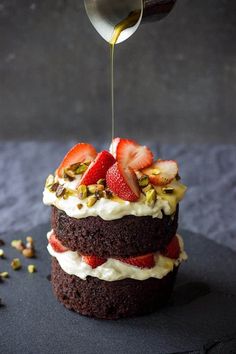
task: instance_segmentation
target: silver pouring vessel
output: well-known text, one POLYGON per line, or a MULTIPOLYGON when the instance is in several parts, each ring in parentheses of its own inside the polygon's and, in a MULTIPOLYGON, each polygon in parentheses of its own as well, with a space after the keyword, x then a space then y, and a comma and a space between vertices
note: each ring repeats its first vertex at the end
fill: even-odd
POLYGON ((84 3, 87 14, 92 24, 99 34, 108 42, 110 42, 114 31, 114 27, 123 20, 128 17, 129 14, 135 11, 140 11, 140 15, 135 25, 122 31, 116 43, 120 43, 129 38, 138 28, 142 22, 158 21, 165 17, 172 9, 176 1, 177 0, 84 0, 84 3))

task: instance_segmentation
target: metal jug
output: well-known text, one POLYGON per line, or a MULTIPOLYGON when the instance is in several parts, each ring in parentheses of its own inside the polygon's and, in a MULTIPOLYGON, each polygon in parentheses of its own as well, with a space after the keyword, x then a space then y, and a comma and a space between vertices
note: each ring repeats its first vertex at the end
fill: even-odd
POLYGON ((176 1, 177 0, 84 0, 84 3, 87 14, 92 24, 99 34, 108 42, 110 42, 116 25, 123 20, 131 13, 138 10, 140 15, 135 25, 124 30, 120 35, 117 41, 118 44, 130 37, 138 28, 141 22, 158 21, 167 15, 172 9, 176 1))

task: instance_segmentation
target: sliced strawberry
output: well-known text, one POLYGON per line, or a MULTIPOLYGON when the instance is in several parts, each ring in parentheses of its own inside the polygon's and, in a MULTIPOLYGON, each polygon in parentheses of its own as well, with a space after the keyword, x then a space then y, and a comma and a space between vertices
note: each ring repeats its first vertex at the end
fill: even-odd
POLYGON ((149 148, 145 147, 147 146, 142 146, 136 143, 135 141, 126 139, 120 139, 120 141, 117 146, 116 155, 117 161, 123 165, 125 167, 129 166, 130 167, 135 170, 139 170, 149 166, 153 163, 153 155, 149 148))
POLYGON ((59 167, 57 170, 58 177, 62 177, 63 175, 63 170, 76 163, 82 163, 85 161, 92 161, 96 158, 97 153, 95 149, 91 144, 84 143, 80 143, 71 148, 64 158, 59 167))
POLYGON ((82 260, 93 268, 93 269, 103 264, 107 261, 105 258, 101 258, 96 256, 87 256, 83 255, 82 258, 82 260))
POLYGON ((125 168, 120 164, 117 161, 107 172, 106 177, 106 181, 108 186, 111 191, 115 193, 118 197, 127 201, 135 202, 139 199, 140 193, 138 182, 135 172, 129 167, 125 168))
POLYGON ((144 174, 149 176, 150 182, 155 185, 160 185, 160 186, 168 184, 175 178, 178 172, 178 166, 176 161, 172 160, 157 160, 153 165, 147 168, 142 170, 144 174))
POLYGON ((180 251, 179 241, 177 236, 175 235, 172 239, 168 245, 162 253, 164 256, 169 258, 176 259, 179 257, 180 251))
POLYGON ((121 139, 121 138, 118 137, 113 139, 109 149, 110 153, 114 156, 115 159, 116 157, 116 155, 117 147, 121 139))
POLYGON ((129 264, 133 266, 136 266, 140 268, 153 268, 155 265, 155 261, 154 256, 151 252, 150 254, 142 255, 143 256, 132 257, 121 259, 119 257, 119 261, 129 264))
POLYGON ((67 248, 61 244, 61 243, 57 238, 55 233, 52 233, 50 236, 48 241, 51 246, 55 252, 59 252, 60 253, 68 251, 68 248, 67 248))
POLYGON ((95 160, 90 164, 88 169, 87 170, 84 174, 80 182, 80 184, 88 185, 98 183, 96 182, 100 179, 105 179, 107 171, 115 162, 114 156, 109 153, 109 152, 104 150, 98 154, 95 160))

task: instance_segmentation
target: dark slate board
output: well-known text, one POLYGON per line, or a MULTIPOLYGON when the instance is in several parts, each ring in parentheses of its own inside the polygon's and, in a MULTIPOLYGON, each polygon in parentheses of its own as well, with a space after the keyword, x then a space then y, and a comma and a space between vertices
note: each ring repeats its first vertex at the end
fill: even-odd
POLYGON ((35 354, 54 353, 116 353, 143 354, 152 353, 217 353, 221 354, 236 353, 236 260, 235 253, 203 237, 186 231, 182 231, 185 240, 186 248, 190 256, 189 261, 181 267, 178 279, 171 303, 157 313, 147 316, 125 320, 111 321, 96 320, 84 317, 66 309, 56 301, 52 294, 50 283, 47 279, 50 269, 50 258, 46 249, 46 234, 49 225, 42 225, 26 233, 13 234, 4 236, 5 241, 22 238, 30 233, 36 241, 38 256, 33 262, 38 267, 38 272, 34 274, 27 274, 26 264, 32 263, 32 260, 24 260, 24 266, 22 270, 15 272, 11 271, 9 265, 10 258, 20 255, 8 245, 4 246, 8 259, 0 261, 0 271, 10 270, 10 278, 0 284, 0 295, 5 305, 0 308, 0 353, 31 353, 35 354))

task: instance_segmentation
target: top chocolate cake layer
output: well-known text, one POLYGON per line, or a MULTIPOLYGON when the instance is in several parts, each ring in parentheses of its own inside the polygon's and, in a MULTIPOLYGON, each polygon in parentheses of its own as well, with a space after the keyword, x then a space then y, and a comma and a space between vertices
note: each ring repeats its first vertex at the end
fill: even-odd
POLYGON ((145 216, 138 217, 130 215, 115 220, 107 221, 99 217, 90 217, 79 219, 69 217, 65 212, 52 206, 51 223, 54 230, 58 238, 64 246, 68 247, 71 251, 77 251, 85 255, 96 255, 102 257, 127 257, 140 255, 161 250, 165 247, 176 233, 178 225, 178 207, 175 214, 171 216, 163 215, 162 219, 145 216))

